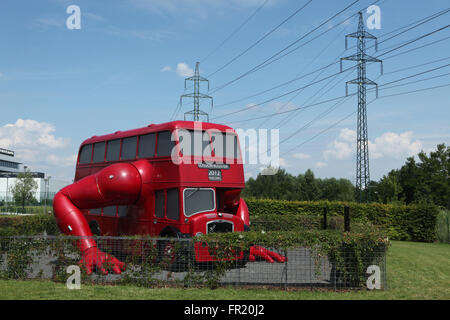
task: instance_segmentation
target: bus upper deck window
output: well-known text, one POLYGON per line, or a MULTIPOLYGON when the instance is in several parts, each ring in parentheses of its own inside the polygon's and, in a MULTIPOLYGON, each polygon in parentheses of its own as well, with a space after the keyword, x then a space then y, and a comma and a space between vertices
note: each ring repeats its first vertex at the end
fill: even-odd
POLYGON ((122 148, 121 159, 124 160, 132 160, 136 158, 137 142, 137 136, 134 137, 124 138, 122 144, 122 148))
POLYGON ((238 144, 237 137, 235 134, 219 132, 211 132, 212 140, 215 156, 220 158, 224 157, 229 158, 240 158, 240 152, 238 144))
POLYGON ((94 143, 94 149, 93 162, 95 163, 104 162, 105 154, 105 147, 106 143, 104 142, 94 143))
POLYGON ((109 161, 117 161, 119 160, 120 148, 120 139, 118 139, 114 140, 108 141, 107 146, 107 151, 106 160, 109 161))
POLYGON ((171 141, 171 132, 168 131, 158 132, 157 151, 157 156, 160 157, 166 156, 170 156, 173 148, 175 145, 175 141, 171 141))
POLYGON ((151 133, 149 134, 143 135, 139 137, 139 147, 138 154, 139 158, 143 158, 154 157, 155 153, 156 138, 156 134, 155 133, 151 133))
POLYGON ((88 144, 83 146, 80 152, 79 161, 80 164, 84 164, 89 163, 91 162, 92 150, 92 144, 88 144))
POLYGON ((108 216, 112 217, 116 216, 116 212, 117 208, 116 206, 107 206, 109 207, 104 207, 103 210, 103 214, 104 216, 108 216))
POLYGON ((205 131, 180 130, 179 130, 178 132, 180 145, 183 156, 193 156, 191 155, 200 156, 211 156, 211 152, 210 139, 208 133, 205 131))

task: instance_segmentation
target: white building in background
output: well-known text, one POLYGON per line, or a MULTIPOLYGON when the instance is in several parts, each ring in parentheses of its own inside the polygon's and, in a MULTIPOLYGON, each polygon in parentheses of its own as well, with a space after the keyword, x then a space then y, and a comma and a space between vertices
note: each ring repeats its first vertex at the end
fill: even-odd
MULTIPOLYGON (((18 174, 25 171, 28 168, 15 158, 14 151, 0 148, 0 201, 8 199, 8 201, 12 201, 12 197, 11 188, 16 184, 18 174)), ((55 193, 65 186, 72 182, 53 179, 49 176, 45 178, 45 173, 39 172, 31 172, 34 180, 37 184, 37 189, 35 193, 35 197, 38 202, 40 202, 46 198, 48 199, 52 199, 55 193)))

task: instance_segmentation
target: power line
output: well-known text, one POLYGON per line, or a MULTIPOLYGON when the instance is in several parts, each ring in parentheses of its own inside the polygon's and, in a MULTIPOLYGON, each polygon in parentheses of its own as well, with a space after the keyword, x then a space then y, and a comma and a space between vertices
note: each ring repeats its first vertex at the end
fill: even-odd
POLYGON ((221 44, 214 49, 208 54, 200 61, 202 63, 215 53, 227 42, 245 26, 261 9, 267 4, 269 0, 265 0, 244 22, 229 35, 226 39, 221 42, 221 44))
MULTIPOLYGON (((323 118, 344 103, 346 99, 357 94, 356 92, 352 94, 338 97, 324 101, 320 103, 314 104, 315 105, 322 104, 333 101, 341 99, 341 101, 339 101, 323 112, 305 125, 289 135, 289 136, 285 138, 281 141, 275 146, 271 146, 270 151, 275 147, 279 146, 285 142, 305 129, 309 127, 315 122, 323 118)), ((407 79, 429 72, 444 68, 449 65, 443 65, 443 66, 418 73, 393 81, 385 83, 379 86, 381 87, 407 79)), ((397 85, 392 86, 381 89, 382 90, 387 90, 395 87, 408 85, 409 84, 426 81, 432 79, 449 75, 449 73, 444 74, 428 78, 414 81, 403 84, 397 85)), ((410 92, 415 92, 422 91, 421 89, 412 91, 410 92)), ((372 88, 368 91, 376 89, 372 88)), ((388 96, 394 96, 393 94, 388 96)), ((353 115, 356 111, 352 113, 353 115)))
MULTIPOLYGON (((319 136, 320 135, 328 131, 342 122, 354 115, 357 111, 354 111, 349 114, 334 123, 325 129, 321 131, 309 139, 299 144, 285 152, 279 156, 283 156, 293 151, 298 149, 301 146, 313 140, 319 136)), ((405 95, 414 93, 427 91, 440 88, 449 87, 450 83, 445 83, 447 84, 438 85, 426 88, 409 91, 397 93, 379 97, 366 104, 368 105, 372 104, 375 100, 377 100, 387 98, 389 97, 405 95)), ((260 168, 257 168, 253 170, 250 170, 250 172, 254 172, 260 168)), ((388 89, 389 88, 385 88, 384 90, 388 89)))
MULTIPOLYGON (((215 106, 217 107, 221 107, 240 102, 263 94, 302 79, 317 72, 322 71, 339 62, 340 61, 335 61, 331 63, 315 70, 311 72, 295 78, 265 90, 256 93, 233 101, 226 103, 215 106)), ((446 9, 423 18, 419 20, 396 29, 385 34, 380 36, 380 39, 396 31, 401 30, 407 28, 407 29, 402 31, 387 39, 380 41, 379 44, 383 43, 390 40, 423 24, 437 18, 442 15, 448 13, 450 9, 446 9)), ((336 60, 347 50, 344 50, 335 60, 336 60)), ((367 47, 370 48, 374 47, 374 45, 367 47)), ((385 48, 387 49, 393 47, 393 46, 385 48)), ((344 22, 349 19, 348 17, 344 22)), ((356 47, 354 46, 349 49, 356 47)), ((353 14, 350 18, 354 16, 353 14)))
MULTIPOLYGON (((427 91, 431 90, 445 87, 450 86, 450 83, 446 83, 448 84, 438 85, 426 88, 403 92, 398 93, 379 97, 374 99, 368 103, 366 104, 369 105, 375 101, 381 99, 390 97, 403 95, 420 92, 427 91)), ((311 139, 307 140, 308 142, 314 138, 335 126, 343 121, 353 115, 357 112, 357 109, 346 116, 342 118, 325 129, 311 139)), ((303 143, 299 145, 280 155, 284 155, 291 152, 300 146, 305 143, 303 143)), ((387 88, 383 89, 386 90, 387 88)))
MULTIPOLYGON (((312 30, 308 32, 293 42, 283 49, 279 51, 263 62, 259 64, 250 70, 241 75, 234 79, 222 85, 212 89, 213 93, 218 91, 222 89, 249 74, 254 72, 258 68, 274 58, 294 45, 305 38, 306 37, 311 34, 324 25, 342 13, 355 4, 361 0, 356 0, 337 13, 320 24, 312 30)), ((375 3, 379 1, 380 0, 377 0, 375 3)))
MULTIPOLYGON (((272 114, 266 115, 250 118, 226 122, 227 125, 237 123, 247 122, 255 120, 258 120, 266 118, 294 112, 300 110, 306 109, 342 99, 348 97, 356 96, 356 92, 348 95, 344 95, 318 102, 299 107, 292 109, 272 114)), ((391 86, 384 88, 384 86, 419 75, 419 74, 412 75, 404 78, 379 85, 379 88, 383 88, 380 90, 385 90, 398 87, 429 80, 445 76, 450 75, 450 73, 443 74, 427 78, 413 81, 402 84, 391 86)), ((410 68, 414 68, 420 65, 408 67, 410 68)), ((368 89, 370 91, 374 89, 368 89)))
POLYGON ((308 2, 299 8, 293 13, 286 18, 279 24, 250 46, 242 52, 226 63, 221 67, 207 76, 208 78, 212 76, 218 72, 222 70, 229 65, 246 53, 278 29, 284 24, 300 12, 308 5, 314 0, 309 0, 308 2))
MULTIPOLYGON (((221 115, 217 117, 211 118, 213 119, 222 118, 231 115, 239 113, 245 111, 275 100, 291 94, 298 91, 331 78, 336 76, 342 72, 345 72, 353 69, 357 67, 355 65, 354 67, 350 67, 341 71, 328 76, 316 81, 310 83, 304 86, 295 89, 272 98, 266 100, 262 102, 257 104, 253 104, 250 106, 221 115)), ((401 44, 394 48, 373 58, 378 58, 401 48, 431 35, 444 30, 450 26, 449 24, 447 26, 439 28, 435 30, 424 35, 419 36, 411 40, 406 41, 406 42, 401 44)), ((384 60, 391 58, 393 57, 388 57, 384 60)))

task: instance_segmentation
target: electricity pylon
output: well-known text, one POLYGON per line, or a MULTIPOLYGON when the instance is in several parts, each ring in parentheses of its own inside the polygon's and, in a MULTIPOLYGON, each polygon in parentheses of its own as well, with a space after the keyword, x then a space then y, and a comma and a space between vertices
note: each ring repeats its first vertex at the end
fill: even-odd
POLYGON ((186 120, 186 115, 193 115, 193 121, 200 121, 200 116, 206 116, 209 123, 209 114, 200 110, 200 99, 211 99, 211 108, 213 104, 213 98, 200 92, 200 84, 203 80, 208 83, 208 91, 209 89, 209 81, 205 78, 201 77, 199 74, 199 62, 196 62, 195 72, 194 75, 185 79, 185 90, 186 88, 186 81, 194 81, 194 92, 192 93, 181 95, 180 100, 180 104, 182 104, 182 99, 188 97, 194 99, 194 109, 184 114, 184 120, 186 120))
POLYGON ((347 38, 357 38, 357 53, 347 57, 341 58, 341 73, 342 71, 342 61, 345 60, 357 61, 358 75, 356 79, 346 82, 346 95, 348 95, 348 84, 354 84, 358 85, 357 135, 357 151, 356 186, 359 202, 369 202, 369 196, 368 188, 370 181, 369 161, 368 138, 366 96, 366 85, 372 85, 376 86, 376 95, 378 98, 378 85, 374 82, 366 77, 366 62, 381 62, 381 73, 383 73, 382 61, 366 54, 366 39, 371 39, 375 40, 375 50, 377 50, 377 38, 364 30, 364 25, 362 12, 359 12, 359 16, 358 31, 347 35, 345 39, 346 48, 347 50, 347 38))

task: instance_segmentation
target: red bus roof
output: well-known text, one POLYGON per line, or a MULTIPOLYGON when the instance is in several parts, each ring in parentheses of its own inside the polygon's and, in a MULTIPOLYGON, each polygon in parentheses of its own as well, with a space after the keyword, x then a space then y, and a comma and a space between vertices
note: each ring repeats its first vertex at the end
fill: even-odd
POLYGON ((183 121, 173 121, 160 124, 151 124, 145 127, 138 128, 124 131, 116 131, 115 133, 98 136, 94 136, 83 141, 81 145, 116 139, 133 136, 162 131, 172 131, 176 129, 189 129, 193 130, 198 128, 196 126, 201 125, 202 130, 215 129, 224 132, 230 129, 232 133, 235 133, 234 129, 228 126, 219 124, 205 122, 183 121))

